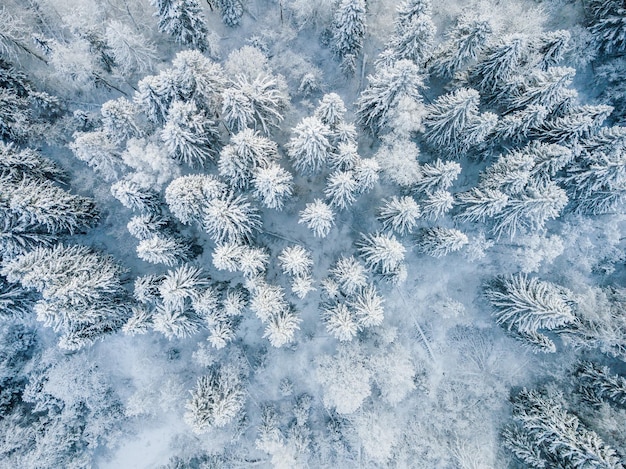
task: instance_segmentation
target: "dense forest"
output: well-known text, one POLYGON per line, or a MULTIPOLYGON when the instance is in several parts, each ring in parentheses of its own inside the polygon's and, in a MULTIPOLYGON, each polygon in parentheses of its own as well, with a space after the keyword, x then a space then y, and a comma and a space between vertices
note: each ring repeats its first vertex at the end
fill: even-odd
POLYGON ((626 469, 626 251, 626 16, 623 0, 79 0, 0 0, 0 469, 152 468, 167 469, 265 468, 626 469))

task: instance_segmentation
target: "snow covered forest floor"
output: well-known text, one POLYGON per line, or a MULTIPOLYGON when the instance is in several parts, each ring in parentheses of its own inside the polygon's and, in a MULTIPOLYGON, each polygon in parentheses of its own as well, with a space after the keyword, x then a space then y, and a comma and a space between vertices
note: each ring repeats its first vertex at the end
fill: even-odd
POLYGON ((489 0, 432 2, 425 0, 1 0, 0 5, 0 375, 0 468, 459 468, 625 468, 626 451, 626 276, 624 248, 626 185, 626 7, 621 0, 489 0))

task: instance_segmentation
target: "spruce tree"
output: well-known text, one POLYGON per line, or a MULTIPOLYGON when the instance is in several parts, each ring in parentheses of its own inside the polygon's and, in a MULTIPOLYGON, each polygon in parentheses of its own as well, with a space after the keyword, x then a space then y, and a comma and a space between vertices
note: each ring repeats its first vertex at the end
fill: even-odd
POLYGON ((295 169, 303 174, 319 172, 325 164, 329 156, 331 149, 329 138, 330 138, 330 129, 316 117, 306 117, 293 130, 294 134, 287 145, 288 156, 293 162, 295 169))
MULTIPOLYGON (((341 0, 334 14, 333 31, 333 49, 340 59, 344 61, 349 58, 358 56, 363 46, 363 41, 366 31, 366 12, 364 0, 341 0)), ((350 67, 353 73, 354 68, 350 67)))
POLYGON ((436 258, 442 257, 452 252, 458 251, 469 243, 466 235, 459 230, 440 227, 426 228, 420 234, 416 246, 420 252, 436 258))
POLYGON ((315 236, 325 238, 334 224, 334 220, 335 216, 331 208, 320 199, 315 199, 313 203, 307 203, 305 209, 300 212, 299 224, 305 223, 308 228, 312 230, 315 236))
POLYGON ((178 43, 191 46, 203 51, 207 49, 208 45, 207 41, 208 29, 202 8, 197 0, 151 0, 151 4, 158 10, 155 14, 159 20, 158 26, 160 31, 171 35, 178 43))

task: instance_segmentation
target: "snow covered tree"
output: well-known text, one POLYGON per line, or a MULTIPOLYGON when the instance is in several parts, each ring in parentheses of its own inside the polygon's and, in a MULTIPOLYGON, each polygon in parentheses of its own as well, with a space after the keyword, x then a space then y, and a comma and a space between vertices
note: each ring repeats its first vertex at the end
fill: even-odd
POLYGON ((363 240, 358 243, 360 256, 368 269, 386 275, 393 275, 400 269, 403 264, 406 250, 404 246, 398 241, 394 235, 387 233, 378 233, 362 236, 363 240))
POLYGON ((531 131, 541 127, 549 113, 545 106, 537 104, 532 104, 520 110, 504 116, 497 124, 494 132, 497 138, 504 140, 509 140, 517 144, 522 142, 529 137, 531 131))
POLYGON ((189 260, 191 256, 189 243, 185 240, 181 240, 162 233, 156 234, 149 238, 141 240, 136 250, 139 258, 147 262, 158 264, 163 264, 170 267, 179 263, 189 260))
POLYGON ((7 282, 4 276, 0 276, 0 316, 3 320, 16 319, 22 319, 27 317, 32 311, 35 304, 35 298, 28 290, 24 289, 17 285, 7 282))
POLYGON ((457 194, 458 205, 463 209, 457 216, 461 220, 473 222, 482 222, 499 214, 505 208, 508 203, 508 196, 499 190, 486 188, 473 188, 469 191, 457 194))
POLYGON ((579 421, 578 417, 567 410, 562 395, 553 391, 524 390, 513 398, 513 417, 517 424, 505 434, 508 441, 506 445, 514 450, 514 454, 521 459, 538 467, 570 467, 576 469, 591 467, 614 469, 624 468, 615 450, 604 442, 596 433, 590 430, 579 421), (527 451, 520 451, 523 447, 527 451), (519 440, 520 435, 524 440, 519 440))
POLYGON ((11 227, 17 232, 21 231, 25 235, 30 231, 37 231, 52 234, 73 234, 78 233, 95 224, 98 219, 98 213, 92 199, 71 194, 48 180, 34 180, 27 177, 14 180, 8 176, 0 176, 0 219, 7 229, 11 227), (19 226, 26 228, 20 231, 19 226))
POLYGON ((278 159, 277 145, 272 141, 260 135, 256 131, 246 128, 232 137, 228 145, 224 147, 220 155, 218 165, 220 175, 224 177, 231 186, 244 189, 248 187, 255 172, 262 168, 268 168, 272 162, 278 159))
POLYGON ((499 236, 506 232, 512 237, 522 229, 542 229, 546 221, 559 217, 568 202, 568 198, 564 190, 551 181, 529 184, 521 193, 510 197, 507 204, 496 217, 496 222, 493 230, 495 234, 499 236))
POLYGON ((299 324, 301 321, 290 308, 282 308, 273 313, 267 320, 266 328, 263 337, 268 339, 271 345, 278 348, 290 343, 293 342, 294 338, 295 332, 300 329, 299 324))
POLYGON ((580 139, 587 138, 598 132, 606 118, 612 113, 614 107, 603 105, 594 106, 588 105, 586 106, 578 106, 571 109, 566 115, 546 120, 535 130, 530 132, 531 136, 536 137, 542 141, 556 144, 573 145, 577 143, 580 139))
POLYGON ((519 35, 511 35, 501 39, 495 44, 487 47, 483 58, 470 70, 470 82, 484 95, 489 96, 508 83, 519 70, 522 65, 528 44, 525 36, 519 35))
POLYGON ((539 63, 540 67, 545 70, 549 67, 559 65, 557 64, 563 60, 565 54, 569 49, 571 38, 570 30, 558 30, 556 31, 549 31, 542 34, 533 45, 536 52, 540 56, 539 63))
POLYGON ((203 325, 202 319, 190 308, 188 304, 158 304, 151 319, 153 329, 161 333, 170 340, 190 337, 198 333, 203 325))
POLYGON ((278 78, 266 73, 260 73, 253 79, 241 74, 236 77, 232 84, 231 91, 225 92, 222 113, 227 126, 233 131, 242 130, 244 126, 260 127, 266 135, 270 135, 270 129, 278 126, 283 119, 283 112, 289 103, 285 89, 286 85, 278 78))
POLYGON ((453 156, 457 156, 468 151, 473 146, 481 143, 490 132, 495 128, 497 121, 497 116, 491 113, 479 114, 478 109, 480 96, 477 90, 462 88, 441 96, 433 104, 426 106, 426 115, 423 121, 426 130, 424 135, 427 141, 432 147, 444 152, 449 151, 453 156))
POLYGON ((582 388, 589 393, 596 399, 609 400, 618 404, 626 405, 626 378, 616 374, 613 374, 608 366, 601 366, 593 362, 585 361, 580 364, 577 370, 577 374, 582 384, 582 388))
POLYGON ((378 326, 382 324, 384 317, 384 298, 378 294, 376 288, 373 284, 369 284, 358 292, 348 303, 350 307, 355 313, 358 322, 361 327, 369 327, 378 326))
POLYGON ((354 171, 354 177, 357 183, 357 193, 362 194, 371 191, 375 187, 379 180, 379 173, 381 169, 376 159, 372 158, 366 158, 364 159, 359 159, 355 164, 354 171))
POLYGON ((382 199, 383 205, 380 210, 378 219, 382 222, 384 230, 391 230, 403 235, 411 232, 417 224, 417 220, 421 214, 420 208, 413 198, 408 196, 399 197, 393 196, 390 200, 382 199))
POLYGON ((212 262, 215 268, 219 270, 226 270, 233 273, 239 269, 239 259, 242 254, 244 247, 237 242, 224 242, 222 243, 217 243, 212 256, 212 262))
POLYGON ((413 186, 415 191, 423 191, 428 193, 432 193, 438 190, 447 190, 454 183, 461 171, 461 167, 459 163, 452 161, 445 161, 438 159, 431 164, 426 163, 420 167, 421 177, 413 186))
POLYGON ((143 132, 138 121, 138 110, 135 104, 123 97, 103 103, 100 111, 102 116, 102 121, 103 127, 112 138, 122 142, 130 138, 142 136, 143 132))
POLYGON ((421 90, 425 89, 423 76, 419 67, 409 60, 400 60, 387 67, 379 67, 374 75, 368 76, 369 85, 361 94, 357 103, 357 111, 359 122, 370 130, 374 135, 378 135, 382 129, 388 126, 392 111, 402 98, 407 97, 418 102, 422 102, 421 90))
POLYGON ((208 200, 203 208, 203 213, 202 225, 204 229, 215 242, 232 241, 240 241, 249 240, 255 231, 259 230, 261 226, 261 221, 256 208, 248 202, 244 196, 237 196, 230 192, 226 192, 214 198, 208 200))
POLYGON ((436 29, 431 17, 430 3, 425 0, 411 0, 402 3, 398 8, 394 34, 386 45, 387 50, 382 53, 383 58, 381 62, 388 62, 405 59, 411 60, 420 66, 424 65, 431 56, 435 37, 436 29))
POLYGON ((311 203, 307 203, 305 209, 300 212, 299 224, 306 224, 308 228, 312 230, 315 236, 324 238, 329 233, 334 223, 335 216, 331 208, 320 199, 316 199, 311 203))
POLYGON ((145 77, 137 83, 137 90, 133 98, 134 101, 145 114, 149 121, 158 125, 163 125, 166 121, 170 105, 176 97, 176 89, 175 85, 176 79, 175 74, 173 70, 165 70, 156 75, 149 75, 145 77))
POLYGON ((140 240, 148 239, 162 232, 167 225, 168 221, 159 215, 151 214, 143 214, 132 217, 127 224, 127 229, 132 236, 140 240))
POLYGON ((0 273, 5 276, 10 283, 20 282, 23 287, 35 289, 44 296, 35 304, 38 320, 62 334, 59 345, 63 348, 75 350, 92 343, 109 333, 120 329, 128 316, 125 293, 120 276, 123 269, 113 262, 111 258, 95 252, 84 246, 65 246, 60 244, 52 248, 36 248, 5 263, 0 273))
POLYGON ((239 254, 238 260, 238 270, 242 272, 245 277, 256 277, 265 272, 269 261, 269 256, 265 249, 258 247, 243 245, 239 254))
POLYGON ((184 416, 185 421, 191 426, 195 433, 205 433, 215 427, 222 427, 233 421, 241 412, 245 403, 245 392, 242 378, 239 372, 231 365, 226 365, 210 369, 208 374, 198 378, 195 390, 191 391, 191 398, 186 404, 187 411, 184 416))
POLYGON ((382 137, 383 143, 377 152, 374 157, 380 168, 383 178, 404 187, 409 187, 417 183, 421 178, 421 169, 418 161, 419 149, 415 143, 407 138, 402 137, 393 134, 382 137))
POLYGON ((432 220, 436 220, 443 216, 452 209, 454 202, 454 197, 448 191, 442 190, 439 190, 427 195, 427 197, 421 201, 421 212, 423 217, 432 220))
POLYGON ((531 105, 539 105, 543 106, 551 112, 566 103, 572 100, 576 97, 576 93, 572 89, 568 88, 572 82, 575 75, 575 69, 567 67, 549 67, 546 71, 538 70, 534 70, 519 80, 514 82, 516 85, 511 92, 507 92, 506 103, 509 107, 509 111, 520 110, 531 105))
POLYGON ((341 291, 347 295, 352 295, 367 285, 367 272, 363 265, 353 256, 342 256, 329 271, 329 272, 340 287, 341 291))
POLYGON ((197 50, 185 50, 177 53, 172 62, 172 67, 169 71, 176 94, 175 98, 184 102, 193 101, 199 111, 203 111, 206 116, 211 118, 219 113, 221 106, 221 95, 227 83, 222 67, 209 59, 197 50))
POLYGON ((273 209, 282 210, 285 200, 292 196, 293 188, 293 175, 276 163, 273 162, 265 167, 257 168, 252 179, 252 184, 254 188, 253 195, 265 206, 273 209))
POLYGON ((471 61, 475 60, 485 47, 492 33, 492 28, 490 22, 479 17, 468 10, 460 15, 457 19, 456 25, 447 33, 448 39, 435 50, 430 68, 431 73, 446 78, 452 78, 456 73, 469 65, 471 61))
POLYGON ((202 289, 206 287, 208 283, 206 278, 202 277, 202 269, 189 264, 185 264, 175 269, 168 271, 163 278, 159 285, 159 293, 165 306, 170 310, 184 311, 186 300, 192 301, 199 298, 202 289))
POLYGON ((262 322, 267 323, 271 317, 278 315, 282 311, 286 311, 290 309, 289 305, 285 299, 285 293, 282 287, 262 282, 252 293, 250 304, 250 308, 262 322))
POLYGON ((328 154, 328 166, 336 170, 345 171, 354 169, 357 164, 360 160, 356 144, 351 142, 343 142, 338 144, 336 150, 328 154))
POLYGON ((73 136, 73 141, 68 145, 78 159, 84 162, 91 167, 102 176, 105 180, 109 181, 117 179, 124 170, 125 166, 121 157, 117 144, 113 141, 111 136, 106 131, 95 131, 91 132, 76 132, 73 136))
POLYGON ((244 11, 242 2, 239 0, 215 0, 216 3, 221 13, 223 23, 231 27, 239 25, 244 11))
POLYGON ((317 289, 313 286, 314 282, 312 277, 308 273, 303 275, 293 277, 291 283, 291 287, 292 291, 298 298, 303 299, 311 292, 317 289))
POLYGON ((106 43, 115 61, 115 65, 120 71, 123 76, 128 77, 135 73, 145 73, 151 71, 156 60, 157 56, 154 44, 141 34, 135 31, 129 26, 117 20, 113 20, 106 26, 105 37, 106 43))
POLYGON ((214 160, 219 151, 220 143, 220 137, 215 122, 210 119, 202 112, 197 109, 195 103, 189 102, 174 101, 171 105, 168 114, 167 121, 161 133, 161 137, 170 156, 176 160, 192 166, 203 166, 207 160, 214 160))
POLYGON ((157 211, 161 202, 158 196, 154 191, 140 187, 138 184, 128 180, 121 180, 111 185, 111 194, 126 207, 134 211, 145 212, 149 213, 157 211))
POLYGON ((48 180, 61 183, 66 181, 67 176, 63 170, 55 163, 50 159, 43 156, 38 152, 31 149, 18 149, 14 146, 5 144, 0 141, 0 177, 9 178, 6 180, 16 181, 26 177, 35 180, 48 180))
POLYGON ((458 251, 469 242, 467 236, 459 230, 440 227, 433 227, 422 230, 416 244, 417 249, 423 253, 438 258, 442 257, 452 252, 458 251))
POLYGON ((282 269, 283 273, 296 277, 300 277, 308 275, 313 265, 313 262, 310 251, 299 245, 292 246, 289 246, 283 249, 278 257, 278 260, 282 269))
POLYGON ((335 93, 327 93, 321 99, 318 106, 315 110, 314 115, 317 118, 332 131, 336 131, 339 124, 343 123, 346 110, 345 104, 339 95, 335 93))
POLYGON ((305 117, 293 130, 294 134, 286 146, 289 158, 293 161, 295 169, 304 174, 319 172, 325 164, 331 151, 330 139, 331 133, 329 128, 316 117, 305 117))
POLYGON ((159 298, 159 287, 164 278, 163 276, 157 275, 149 274, 147 275, 140 276, 135 279, 133 295, 138 302, 145 304, 153 304, 157 302, 159 298))
MULTIPOLYGON (((334 14, 333 31, 333 51, 343 60, 350 56, 358 56, 363 46, 363 41, 366 31, 366 12, 364 0, 341 0, 334 14)), ((354 67, 351 71, 354 72, 354 67)))
POLYGON ((202 175, 198 174, 179 177, 173 180, 166 189, 165 194, 165 199, 172 214, 184 224, 189 224, 193 222, 201 222, 203 217, 205 205, 208 201, 221 196, 226 192, 228 186, 211 175, 202 175))
POLYGON ((325 308, 322 314, 328 333, 337 339, 342 342, 351 341, 356 335, 359 329, 359 325, 356 319, 354 312, 344 303, 338 303, 329 307, 325 308))
POLYGON ((609 212, 625 199, 626 175, 623 170, 626 156, 626 128, 617 126, 602 129, 594 136, 582 142, 584 150, 568 169, 565 179, 567 189, 574 200, 577 211, 597 214, 609 212))
POLYGON ((340 414, 351 414, 358 410, 367 397, 371 394, 370 380, 372 375, 366 364, 366 360, 361 351, 354 347, 340 346, 334 356, 323 355, 318 361, 317 378, 324 388, 324 405, 329 408, 334 409, 340 414))
POLYGON ((549 282, 541 281, 536 278, 529 278, 523 274, 498 277, 489 283, 485 291, 485 295, 495 309, 494 315, 497 323, 508 330, 519 331, 525 333, 536 332, 540 329, 552 330, 565 325, 574 321, 574 316, 568 298, 571 293, 561 287, 549 282))
POLYGON ((208 45, 207 41, 208 29, 202 8, 197 0, 151 0, 151 4, 158 10, 155 14, 159 19, 158 27, 160 31, 171 35, 178 43, 191 46, 203 51, 207 49, 208 45))
POLYGON ((609 54, 618 54, 626 51, 626 33, 624 30, 624 19, 626 14, 623 3, 618 0, 594 0, 585 5, 590 15, 589 24, 589 28, 595 39, 599 42, 601 50, 609 54))
POLYGON ((358 183, 355 178, 353 171, 344 171, 338 170, 329 175, 324 193, 330 201, 330 205, 341 209, 345 209, 350 205, 356 201, 356 195, 358 188, 358 183))

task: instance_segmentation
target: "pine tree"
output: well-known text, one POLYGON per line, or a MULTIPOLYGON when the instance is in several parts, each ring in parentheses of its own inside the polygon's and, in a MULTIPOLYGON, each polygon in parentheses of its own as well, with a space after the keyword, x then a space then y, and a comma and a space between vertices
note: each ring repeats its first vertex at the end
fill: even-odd
POLYGON ((171 72, 177 100, 185 102, 193 101, 199 111, 203 111, 207 117, 215 116, 219 113, 221 105, 221 94, 226 86, 227 82, 221 66, 213 62, 197 50, 186 50, 177 53, 172 62, 171 72))
POLYGON ((613 107, 604 105, 592 106, 579 106, 574 108, 564 116, 546 120, 542 124, 539 128, 530 132, 531 136, 535 136, 542 141, 551 143, 569 145, 575 145, 580 139, 587 138, 598 132, 606 118, 612 113, 613 107))
POLYGON ((490 218, 492 218, 502 212, 508 203, 508 196, 499 190, 486 188, 474 188, 469 191, 457 194, 458 204, 462 207, 462 212, 456 216, 464 221, 477 222, 483 222, 490 218))
POLYGON ((295 245, 284 248, 278 258, 283 273, 295 277, 302 277, 308 275, 313 265, 313 262, 310 251, 299 245, 295 245))
POLYGON ((11 283, 20 282, 23 287, 34 289, 42 293, 43 298, 35 305, 38 320, 43 321, 45 325, 63 333, 59 345, 64 348, 75 350, 92 343, 105 335, 122 327, 128 313, 124 289, 120 277, 123 269, 109 258, 82 246, 65 246, 60 244, 52 248, 36 248, 7 262, 0 272, 11 283))
POLYGON ((229 128, 234 131, 241 130, 245 119, 245 126, 253 125, 255 129, 259 126, 266 135, 270 135, 270 129, 278 126, 283 119, 283 112, 290 103, 284 89, 285 85, 278 78, 266 73, 261 73, 253 79, 245 75, 238 75, 233 82, 232 89, 238 92, 231 91, 224 101, 222 109, 222 113, 229 128))
POLYGON ((370 191, 375 187, 379 180, 379 173, 381 168, 376 159, 372 158, 367 158, 365 159, 359 159, 355 164, 354 173, 354 177, 357 183, 357 193, 362 194, 370 191))
POLYGON ((568 198, 564 190, 549 180, 548 182, 530 183, 521 194, 509 197, 509 201, 502 211, 496 216, 496 223, 493 230, 497 236, 507 233, 512 237, 522 229, 530 229, 539 230, 543 228, 546 221, 557 218, 568 203, 568 198))
POLYGON ((356 144, 351 142, 342 142, 337 145, 336 150, 328 154, 328 166, 334 170, 345 171, 354 169, 357 164, 360 160, 356 144))
POLYGON ((130 138, 142 136, 143 132, 138 121, 138 110, 135 104, 123 97, 120 98, 103 103, 100 110, 102 117, 102 121, 103 127, 109 136, 118 141, 123 142, 130 138))
POLYGON ((127 208, 136 211, 147 213, 152 213, 157 211, 161 202, 157 194, 152 190, 143 188, 137 184, 129 180, 121 180, 111 185, 111 194, 127 208))
POLYGON ((268 168, 272 162, 278 158, 277 145, 272 141, 260 135, 255 131, 251 129, 245 129, 232 137, 230 142, 221 152, 218 164, 220 175, 224 177, 232 187, 244 189, 248 187, 255 172, 262 168, 268 168))
POLYGON ((582 387, 590 393, 597 399, 609 400, 621 405, 626 405, 626 378, 612 373, 608 366, 601 366, 592 362, 585 361, 581 363, 577 371, 577 374, 582 383, 582 387))
POLYGON ((170 106, 177 96, 176 87, 176 75, 173 70, 169 69, 155 75, 148 75, 138 82, 137 86, 137 90, 133 98, 134 101, 145 114, 149 121, 157 125, 163 125, 167 119, 170 106))
POLYGON ((421 201, 421 212, 423 217, 432 220, 437 220, 443 216, 452 209, 454 202, 454 197, 447 191, 439 190, 429 194, 428 194, 426 198, 421 201))
POLYGON ((358 188, 358 184, 354 176, 353 171, 342 171, 338 170, 330 174, 327 180, 326 187, 324 193, 326 197, 330 200, 330 205, 341 209, 345 209, 356 201, 356 195, 358 188))
POLYGON ((417 220, 421 214, 420 208, 413 198, 408 196, 398 197, 394 196, 389 200, 383 199, 384 206, 380 209, 378 219, 382 222, 384 230, 391 230, 403 235, 411 233, 417 224, 417 220))
POLYGON ((175 310, 184 311, 186 300, 192 301, 199 298, 202 289, 206 287, 208 283, 206 278, 202 277, 202 269, 192 266, 188 263, 176 268, 168 271, 163 278, 159 285, 159 293, 166 308, 171 311, 175 310))
POLYGON ((134 30, 128 25, 116 20, 108 22, 105 33, 105 41, 115 61, 115 65, 124 77, 131 77, 134 73, 143 74, 152 70, 157 57, 155 45, 144 36, 134 30))
POLYGON ((347 295, 352 295, 367 285, 367 275, 365 267, 353 256, 342 256, 329 271, 343 293, 347 295))
POLYGON ((485 291, 485 295, 495 309, 496 322, 507 329, 527 333, 536 332, 540 329, 552 330, 574 321, 572 309, 568 301, 568 291, 552 283, 528 277, 522 273, 509 276, 496 278, 490 283, 485 291))
POLYGON ((438 190, 446 190, 453 185, 461 171, 461 167, 459 163, 452 161, 444 161, 438 158, 433 164, 426 163, 420 167, 421 177, 413 186, 415 191, 423 191, 428 193, 432 193, 438 190))
POLYGON ((219 270, 226 270, 233 273, 239 269, 239 259, 243 252, 244 247, 237 242, 224 242, 222 243, 218 243, 214 249, 212 259, 213 265, 219 270))
POLYGON ((244 196, 235 196, 233 193, 227 192, 207 201, 203 209, 202 227, 216 243, 226 241, 240 241, 249 240, 255 231, 259 230, 261 226, 261 221, 256 208, 248 202, 244 196))
POLYGON ((471 61, 475 60, 485 47, 492 33, 492 28, 489 22, 475 15, 468 11, 460 15, 457 19, 456 25, 447 34, 448 40, 435 50, 430 68, 431 73, 446 78, 451 78, 459 71, 469 65, 471 61))
POLYGON ((19 319, 23 319, 32 313, 35 302, 34 296, 28 291, 16 285, 10 283, 2 276, 0 276, 0 317, 4 320, 19 319))
POLYGON ((525 37, 521 35, 513 35, 503 38, 494 45, 487 48, 484 58, 477 63, 470 71, 470 82, 475 85, 480 92, 488 96, 492 94, 509 82, 518 71, 522 65, 528 44, 525 37))
POLYGON ((299 324, 302 321, 290 309, 286 308, 284 309, 280 309, 270 316, 267 321, 267 325, 263 337, 268 339, 271 345, 278 348, 290 343, 293 342, 294 338, 295 332, 300 329, 299 324))
POLYGON ((440 227, 426 228, 421 232, 416 246, 420 252, 436 258, 442 257, 452 252, 458 251, 469 242, 467 236, 458 230, 440 227))
POLYGON ((158 10, 155 14, 159 19, 159 30, 172 36, 178 43, 191 46, 203 51, 207 49, 208 45, 207 41, 208 29, 202 8, 197 0, 151 0, 151 4, 158 10))
POLYGON ((431 56, 436 32, 436 28, 431 18, 431 13, 430 2, 423 0, 412 0, 403 3, 398 7, 397 16, 395 23, 395 33, 392 37, 387 45, 388 54, 385 60, 393 61, 407 59, 412 61, 422 67, 431 56))
POLYGON ((202 175, 198 174, 179 177, 173 180, 165 190, 165 199, 172 214, 180 221, 185 224, 190 224, 193 222, 201 222, 203 216, 206 203, 210 200, 221 196, 226 192, 227 188, 225 184, 211 175, 202 175))
POLYGON ((521 143, 525 139, 529 137, 531 131, 541 127, 549 113, 545 106, 537 104, 532 104, 520 110, 507 115, 500 119, 496 127, 494 132, 499 139, 504 140, 509 140, 517 144, 521 143))
POLYGON ((33 180, 48 180, 60 183, 66 182, 67 176, 63 170, 55 163, 51 160, 39 154, 38 152, 28 148, 19 150, 12 145, 7 145, 0 141, 0 177, 13 181, 17 181, 27 177, 33 180))
POLYGON ((242 380, 237 370, 228 365, 210 369, 209 374, 198 378, 195 390, 191 392, 191 398, 186 404, 187 411, 184 416, 185 421, 189 424, 196 433, 204 433, 215 427, 222 427, 233 421, 242 410, 245 403, 245 394, 242 380))
POLYGON ((509 94, 506 101, 509 106, 509 112, 513 110, 520 110, 531 105, 542 105, 551 112, 576 97, 575 92, 567 87, 572 83, 575 73, 574 68, 564 67, 549 67, 546 71, 536 70, 525 76, 509 94))
POLYGON ((152 318, 153 329, 161 333, 170 340, 177 338, 179 339, 190 337, 198 333, 203 324, 201 318, 191 309, 186 305, 182 304, 178 305, 170 304, 159 304, 156 308, 152 318))
POLYGON ((293 277, 291 283, 291 287, 292 291, 298 298, 303 299, 311 292, 317 290, 313 285, 313 278, 308 274, 293 277))
POLYGON ((256 170, 252 180, 252 184, 254 188, 253 195, 266 207, 278 210, 282 210, 285 200, 292 196, 293 188, 293 175, 276 163, 270 163, 267 167, 259 168, 256 170))
POLYGON ((153 214, 141 214, 131 218, 127 225, 127 229, 131 235, 141 241, 148 239, 162 232, 167 225, 168 221, 160 216, 153 214))
POLYGON ((159 275, 147 274, 149 275, 140 276, 135 279, 133 296, 138 302, 146 304, 154 304, 158 302, 159 298, 159 287, 164 278, 165 277, 159 275))
POLYGON ((280 312, 289 310, 289 305, 285 299, 285 293, 282 287, 265 283, 262 282, 259 286, 252 294, 250 304, 250 308, 261 321, 266 323, 273 317, 277 316, 280 312))
POLYGON ((359 244, 359 253, 367 268, 373 271, 386 275, 393 275, 400 269, 404 261, 406 249, 392 234, 377 233, 372 235, 363 235, 362 240, 359 244))
POLYGON ((421 178, 421 169, 418 161, 419 149, 413 141, 405 137, 390 134, 382 137, 383 144, 374 156, 374 160, 378 163, 384 179, 387 179, 394 183, 407 188, 417 183, 421 178))
POLYGON ((363 46, 363 41, 366 31, 366 12, 364 0, 341 0, 334 14, 333 31, 333 50, 342 60, 350 55, 357 57, 363 46))
POLYGON ((121 158, 119 150, 116 144, 108 133, 104 131, 95 131, 91 132, 76 132, 73 136, 73 141, 68 145, 78 159, 84 162, 91 167, 102 176, 105 180, 110 181, 117 179, 122 172, 124 172, 125 166, 121 158))
POLYGON ((361 327, 369 327, 378 326, 382 324, 384 317, 384 299, 378 293, 374 285, 370 284, 362 289, 348 302, 349 307, 355 312, 358 322, 361 327))
POLYGON ((356 335, 359 329, 359 325, 356 319, 354 312, 344 303, 338 303, 325 309, 322 315, 326 325, 326 330, 335 338, 342 342, 351 341, 356 335))
POLYGON ((324 238, 330 231, 334 223, 335 216, 331 208, 320 199, 315 199, 313 203, 307 203, 305 209, 300 212, 299 224, 305 223, 308 228, 312 230, 315 236, 324 238))
POLYGON ((481 143, 490 132, 495 128, 498 117, 490 113, 479 114, 478 109, 480 96, 476 90, 461 88, 440 97, 432 104, 426 107, 426 116, 424 120, 425 132, 424 136, 429 144, 440 151, 450 151, 454 157, 468 151, 473 146, 481 143))
MULTIPOLYGON (((586 428, 575 415, 565 409, 562 395, 551 392, 544 392, 523 390, 513 399, 513 417, 521 426, 525 430, 524 434, 531 443, 531 447, 536 448, 543 458, 551 462, 550 467, 565 467, 580 468, 591 467, 617 469, 622 469, 623 467, 615 450, 609 446, 594 432, 586 428)), ((535 458, 527 458, 533 462, 535 458)))
POLYGON ((571 38, 571 33, 567 30, 559 30, 555 31, 549 31, 540 35, 534 47, 540 58, 540 66, 544 71, 549 67, 558 65, 558 63, 562 61, 565 54, 568 51, 571 38))
POLYGON ((389 66, 378 68, 375 74, 368 76, 369 86, 362 92, 357 104, 357 111, 359 122, 370 130, 372 134, 377 135, 390 124, 391 112, 403 97, 408 97, 418 102, 422 101, 421 91, 425 88, 423 76, 419 67, 409 60, 400 60, 389 66))
POLYGON ((303 119, 293 130, 293 135, 287 145, 288 156, 293 162, 295 169, 303 174, 319 172, 325 164, 330 154, 331 148, 329 139, 331 135, 330 129, 316 117, 308 117, 303 119))
POLYGON ((626 34, 624 31, 624 19, 625 15, 623 3, 618 0, 593 0, 586 6, 590 14, 589 27, 591 32, 600 45, 601 50, 609 54, 618 54, 626 50, 626 34))
POLYGON ((221 12, 222 16, 222 20, 227 26, 234 27, 239 25, 244 11, 242 2, 239 0, 216 0, 218 7, 221 12))
POLYGON ((189 260, 191 256, 189 243, 184 240, 180 240, 168 235, 162 233, 156 234, 149 238, 141 240, 137 248, 137 254, 140 259, 155 264, 163 264, 169 267, 185 261, 189 260))
POLYGON ((98 214, 94 201, 88 198, 71 194, 47 180, 36 181, 26 177, 20 180, 13 181, 9 177, 0 177, 0 220, 6 228, 11 227, 17 231, 22 231, 25 236, 30 230, 53 234, 73 234, 81 232, 95 224, 98 220, 98 214), (18 230, 20 226, 27 229, 18 230))
POLYGON ((340 124, 344 122, 344 117, 346 112, 346 108, 344 103, 340 96, 335 93, 326 93, 319 102, 319 104, 314 113, 314 117, 317 118, 332 131, 335 132, 340 124))
POLYGON ((192 166, 204 166, 207 160, 214 160, 218 153, 220 145, 220 137, 215 122, 210 119, 203 113, 197 110, 195 103, 189 102, 174 101, 171 105, 168 114, 167 121, 161 133, 161 137, 170 156, 176 160, 192 166))
POLYGON ((238 270, 242 272, 245 277, 256 277, 266 272, 269 256, 264 248, 243 245, 238 258, 238 270))

